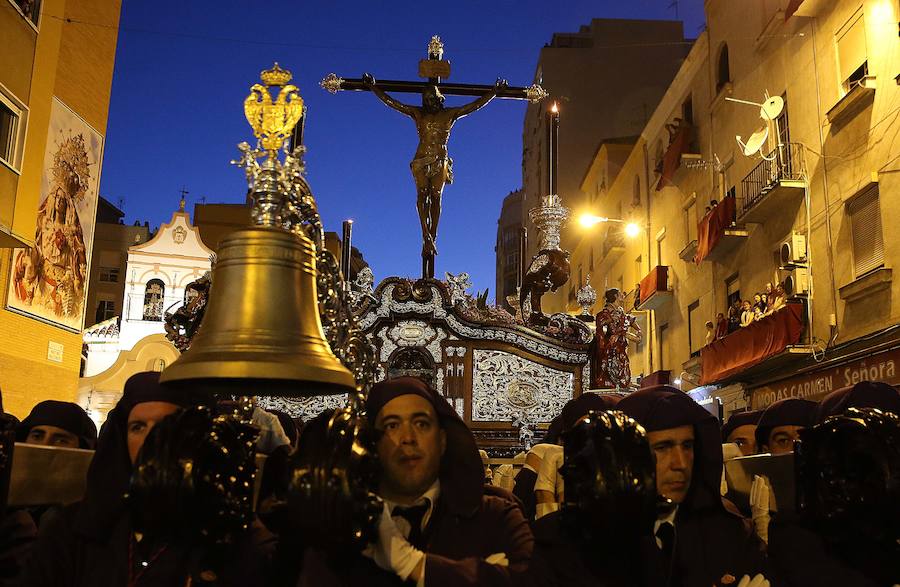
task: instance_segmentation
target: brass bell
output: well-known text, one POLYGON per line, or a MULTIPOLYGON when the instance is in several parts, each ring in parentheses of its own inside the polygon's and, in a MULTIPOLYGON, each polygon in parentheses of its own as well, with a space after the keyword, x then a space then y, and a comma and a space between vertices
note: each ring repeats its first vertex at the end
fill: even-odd
POLYGON ((314 246, 308 238, 273 227, 259 226, 233 232, 222 240, 203 321, 189 349, 161 374, 160 381, 168 384, 189 386, 193 389, 237 395, 300 397, 344 393, 355 388, 355 381, 351 373, 336 357, 325 339, 318 311, 314 246))

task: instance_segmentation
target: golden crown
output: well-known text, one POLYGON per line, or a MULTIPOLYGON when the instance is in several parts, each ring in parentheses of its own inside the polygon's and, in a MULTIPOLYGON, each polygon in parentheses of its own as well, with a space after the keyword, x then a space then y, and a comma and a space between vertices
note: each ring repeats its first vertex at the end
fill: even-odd
POLYGON ((262 71, 260 77, 263 82, 266 86, 283 86, 288 84, 292 78, 292 73, 279 67, 277 61, 272 68, 262 71))

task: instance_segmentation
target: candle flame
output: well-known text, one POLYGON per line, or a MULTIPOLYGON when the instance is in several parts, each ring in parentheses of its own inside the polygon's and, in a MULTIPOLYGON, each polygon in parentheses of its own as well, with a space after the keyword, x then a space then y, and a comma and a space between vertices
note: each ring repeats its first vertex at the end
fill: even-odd
POLYGON ((555 102, 554 102, 551 108, 551 112, 556 113, 560 112, 559 111, 558 108, 558 104, 555 102))

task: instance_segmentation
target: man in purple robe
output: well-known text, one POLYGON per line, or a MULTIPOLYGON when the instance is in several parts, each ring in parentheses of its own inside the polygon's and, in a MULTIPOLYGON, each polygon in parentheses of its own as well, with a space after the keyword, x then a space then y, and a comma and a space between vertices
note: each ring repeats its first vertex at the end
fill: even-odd
POLYGON ((367 412, 378 433, 377 450, 382 471, 378 492, 386 504, 378 525, 376 542, 368 546, 361 555, 351 554, 337 558, 308 548, 305 554, 299 585, 392 585, 413 584, 420 586, 499 586, 516 584, 529 565, 533 547, 533 536, 519 505, 511 498, 485 494, 483 466, 472 433, 445 399, 420 380, 412 377, 402 377, 375 384, 367 398, 367 412))
POLYGON ((720 496, 720 486, 723 464, 720 427, 716 418, 675 387, 662 385, 639 390, 622 399, 616 407, 646 428, 648 441, 655 458, 657 493, 675 503, 674 510, 658 518, 654 526, 655 541, 651 541, 645 553, 646 571, 655 577, 645 577, 645 583, 703 587, 736 583, 745 575, 765 574, 767 565, 762 543, 757 539, 744 519, 726 508, 720 496))

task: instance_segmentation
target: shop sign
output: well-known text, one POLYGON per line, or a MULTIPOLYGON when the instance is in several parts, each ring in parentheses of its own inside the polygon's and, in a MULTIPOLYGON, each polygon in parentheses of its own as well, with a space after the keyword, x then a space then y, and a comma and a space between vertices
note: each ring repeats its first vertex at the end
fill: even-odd
POLYGON ((900 376, 897 368, 900 363, 900 348, 833 367, 828 368, 754 389, 751 395, 752 409, 763 409, 777 401, 789 398, 800 398, 818 401, 834 390, 854 385, 864 380, 881 381, 892 384, 900 384, 900 376))

